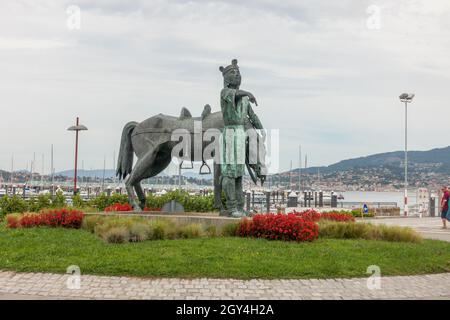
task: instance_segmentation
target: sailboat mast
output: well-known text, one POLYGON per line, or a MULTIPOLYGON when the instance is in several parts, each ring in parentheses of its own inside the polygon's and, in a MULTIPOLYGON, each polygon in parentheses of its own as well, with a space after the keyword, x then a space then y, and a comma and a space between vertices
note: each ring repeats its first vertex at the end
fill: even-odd
POLYGON ((51 144, 51 184, 52 184, 51 189, 52 197, 54 194, 54 159, 53 148, 53 144, 51 144))

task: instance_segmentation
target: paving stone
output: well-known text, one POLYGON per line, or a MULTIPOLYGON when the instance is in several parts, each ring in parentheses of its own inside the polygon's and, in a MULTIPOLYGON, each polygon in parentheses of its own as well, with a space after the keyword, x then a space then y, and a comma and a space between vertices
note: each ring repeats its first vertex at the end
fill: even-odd
POLYGON ((39 297, 43 299, 51 297, 59 299, 154 299, 187 299, 191 300, 206 299, 295 299, 299 300, 324 299, 424 299, 432 297, 443 299, 450 299, 450 273, 418 276, 390 277, 382 277, 381 290, 369 290, 366 285, 367 279, 334 279, 290 280, 286 279, 264 280, 209 279, 205 278, 197 279, 144 279, 120 277, 83 276, 80 289, 68 289, 66 283, 69 275, 62 275, 38 273, 17 273, 6 271, 0 271, 0 298, 15 295, 19 297, 39 297))

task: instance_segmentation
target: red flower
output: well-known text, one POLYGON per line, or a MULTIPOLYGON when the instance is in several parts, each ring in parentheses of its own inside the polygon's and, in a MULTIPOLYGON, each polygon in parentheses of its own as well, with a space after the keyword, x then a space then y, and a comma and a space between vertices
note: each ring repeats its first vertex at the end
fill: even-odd
POLYGON ((112 205, 105 208, 105 212, 113 212, 122 211, 126 212, 129 211, 133 211, 133 207, 129 204, 128 203, 124 204, 118 203, 116 203, 112 205))
POLYGON ((300 217, 295 214, 258 214, 253 217, 252 220, 244 219, 240 221, 238 229, 238 235, 244 237, 257 237, 269 239, 280 239, 288 241, 314 241, 318 236, 318 225, 313 221, 300 217))
POLYGON ((22 227, 27 228, 39 226, 61 227, 70 228, 80 228, 84 215, 81 211, 64 209, 57 209, 55 210, 44 211, 40 213, 27 213, 19 217, 8 217, 8 227, 13 228, 22 227))

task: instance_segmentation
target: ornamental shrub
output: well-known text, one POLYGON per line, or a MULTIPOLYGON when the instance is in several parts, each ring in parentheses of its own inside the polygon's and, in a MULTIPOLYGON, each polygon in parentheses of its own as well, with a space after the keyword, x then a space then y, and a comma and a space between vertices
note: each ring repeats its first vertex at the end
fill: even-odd
MULTIPOLYGON (((240 223, 230 223, 223 226, 221 234, 226 237, 233 237, 238 235, 238 228, 240 225, 240 223)), ((241 222, 242 223, 244 220, 241 221, 241 222)))
POLYGON ((412 229, 406 227, 379 225, 375 225, 367 223, 338 222, 323 220, 319 222, 319 237, 322 238, 345 239, 355 239, 380 240, 398 242, 405 242, 420 243, 422 239, 421 235, 412 229))
POLYGON ((22 213, 28 211, 28 208, 27 203, 23 198, 16 195, 15 195, 11 197, 10 196, 6 196, 0 197, 0 215, 4 215, 12 213, 22 213))
MULTIPOLYGON (((170 226, 168 221, 166 220, 152 220, 150 224, 150 233, 149 238, 152 240, 161 240, 166 239, 167 235, 168 235, 170 226)), ((170 238, 175 235, 169 234, 170 238)))
POLYGON ((193 238, 197 238, 201 236, 202 234, 202 225, 197 223, 193 223, 181 227, 179 231, 179 237, 182 238, 186 239, 193 238))
POLYGON ((92 233, 94 233, 95 227, 103 223, 105 219, 103 216, 97 215, 88 215, 90 216, 85 216, 82 223, 82 229, 86 230, 92 233))
POLYGON ((147 207, 153 209, 150 211, 154 211, 154 209, 160 209, 166 203, 172 200, 174 200, 182 204, 186 212, 210 212, 215 210, 214 205, 214 195, 212 194, 207 196, 197 195, 191 195, 184 190, 175 190, 169 192, 166 194, 161 196, 157 196, 153 194, 149 194, 146 199, 147 207))
POLYGON ((56 209, 52 210, 44 211, 40 213, 26 213, 20 216, 15 215, 8 216, 7 221, 8 227, 12 228, 16 228, 21 227, 26 228, 42 226, 55 227, 76 228, 80 228, 83 220, 84 215, 81 211, 65 209, 56 209))
POLYGON ((300 217, 306 220, 313 221, 319 221, 321 217, 321 214, 315 210, 311 209, 300 212, 296 212, 295 210, 291 213, 293 213, 299 217, 300 217))
POLYGON ((79 193, 76 193, 72 198, 72 203, 73 207, 78 208, 83 208, 85 206, 85 202, 84 201, 79 193))
POLYGON ((130 204, 126 203, 124 204, 120 203, 116 203, 114 204, 109 206, 105 208, 104 212, 124 212, 133 211, 133 207, 130 204))
POLYGON ((314 221, 305 219, 295 214, 258 214, 253 216, 252 220, 243 219, 239 224, 238 231, 238 235, 242 237, 250 237, 263 238, 271 240, 299 241, 312 241, 318 238, 318 226, 314 221))
POLYGON ((52 206, 56 208, 63 208, 66 204, 66 200, 64 195, 63 192, 59 191, 58 190, 52 200, 52 206))
POLYGON ((124 243, 129 241, 129 232, 127 228, 122 226, 118 227, 114 227, 106 231, 102 236, 102 237, 106 242, 111 243, 124 243))
POLYGON ((212 238, 217 236, 217 227, 214 225, 210 225, 205 228, 205 232, 208 237, 212 238))
POLYGON ((150 232, 150 228, 148 224, 143 222, 134 222, 129 228, 129 241, 134 242, 139 242, 147 240, 150 232))

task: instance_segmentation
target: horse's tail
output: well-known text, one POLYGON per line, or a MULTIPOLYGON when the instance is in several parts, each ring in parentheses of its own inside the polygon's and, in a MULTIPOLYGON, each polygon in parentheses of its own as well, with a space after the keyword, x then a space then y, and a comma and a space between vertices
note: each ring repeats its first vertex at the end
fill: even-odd
POLYGON ((126 176, 131 173, 133 164, 133 154, 134 152, 131 141, 131 134, 138 124, 137 122, 128 122, 124 127, 122 133, 117 167, 116 174, 120 179, 125 179, 126 176))

